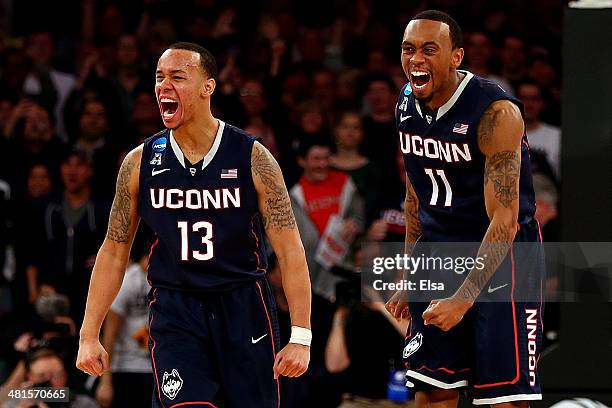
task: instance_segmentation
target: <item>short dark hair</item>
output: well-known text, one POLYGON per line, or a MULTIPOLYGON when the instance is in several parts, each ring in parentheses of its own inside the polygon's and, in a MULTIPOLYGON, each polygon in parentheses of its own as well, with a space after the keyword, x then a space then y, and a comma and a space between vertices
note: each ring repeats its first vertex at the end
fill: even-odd
POLYGON ((175 49, 186 50, 194 52, 200 54, 200 61, 201 67, 206 74, 211 78, 216 79, 218 73, 217 64, 215 59, 213 55, 205 48, 197 44, 189 42, 178 42, 169 46, 167 49, 175 49))
POLYGON ((456 21, 449 15, 441 11, 435 10, 426 10, 415 15, 411 20, 418 20, 422 19, 427 20, 438 21, 447 24, 449 27, 450 34, 450 38, 453 49, 460 48, 463 46, 462 30, 456 21))
POLYGON ((313 147, 324 147, 328 148, 332 151, 332 146, 331 142, 328 137, 322 134, 314 134, 310 135, 303 135, 298 147, 297 152, 297 156, 300 158, 305 159, 308 155, 313 147))
POLYGON ((363 79, 364 87, 363 92, 366 93, 374 82, 381 82, 388 86, 391 93, 393 93, 397 90, 397 86, 391 77, 385 74, 372 74, 367 76, 363 79))
POLYGON ((77 147, 73 147, 65 152, 61 158, 60 162, 62 165, 68 163, 73 156, 91 168, 93 168, 93 160, 91 156, 87 154, 87 152, 77 147))

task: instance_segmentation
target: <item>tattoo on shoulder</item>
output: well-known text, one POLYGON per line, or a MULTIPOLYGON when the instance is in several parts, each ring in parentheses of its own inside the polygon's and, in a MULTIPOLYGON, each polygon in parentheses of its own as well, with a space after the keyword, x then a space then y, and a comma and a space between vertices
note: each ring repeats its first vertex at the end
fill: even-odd
POLYGON ((520 174, 520 158, 517 152, 513 151, 502 151, 496 153, 491 157, 486 159, 484 176, 485 178, 485 185, 491 182, 495 192, 495 196, 501 204, 507 207, 519 197, 517 185, 520 174))
POLYGON ((494 130, 497 125, 498 121, 498 116, 500 111, 495 105, 491 105, 483 114, 480 120, 477 133, 478 137, 478 141, 479 145, 485 145, 491 140, 494 130))
POLYGON ((135 166, 136 161, 132 157, 128 156, 122 164, 118 174, 115 197, 112 205, 106 238, 119 243, 127 243, 129 236, 129 232, 131 225, 131 195, 129 189, 129 181, 135 166))
POLYGON ((292 229, 296 228, 296 223, 288 193, 284 184, 280 168, 276 162, 264 148, 255 143, 251 163, 252 171, 255 176, 259 177, 264 187, 264 208, 260 209, 265 229, 269 227, 275 230, 288 229, 292 229))

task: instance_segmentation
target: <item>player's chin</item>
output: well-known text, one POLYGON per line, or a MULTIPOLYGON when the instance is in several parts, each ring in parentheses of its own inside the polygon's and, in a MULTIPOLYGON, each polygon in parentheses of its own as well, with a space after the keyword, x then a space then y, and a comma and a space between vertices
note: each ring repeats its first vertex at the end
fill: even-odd
POLYGON ((413 93, 416 99, 420 100, 421 101, 428 101, 431 99, 433 91, 433 87, 430 80, 430 82, 428 83, 423 87, 419 89, 415 89, 413 86, 413 93))
POLYGON ((430 73, 426 82, 422 80, 415 80, 414 77, 411 81, 411 85, 412 91, 416 98, 420 100, 426 100, 432 97, 433 91, 433 78, 430 73))
POLYGON ((162 113, 161 117, 163 123, 165 127, 169 129, 173 129, 177 128, 180 124, 182 120, 182 113, 181 111, 177 109, 178 110, 171 115, 167 113, 162 113))

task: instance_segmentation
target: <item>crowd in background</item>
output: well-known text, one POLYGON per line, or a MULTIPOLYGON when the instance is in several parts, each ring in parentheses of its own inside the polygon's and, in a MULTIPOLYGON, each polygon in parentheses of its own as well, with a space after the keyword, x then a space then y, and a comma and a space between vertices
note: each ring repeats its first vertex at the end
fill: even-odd
MULTIPOLYGON (((104 325, 103 343, 112 351, 113 373, 95 382, 73 368, 90 275, 99 245, 104 238, 117 170, 126 152, 163 127, 153 91, 155 64, 165 47, 177 41, 193 41, 211 50, 220 69, 213 101, 214 115, 257 136, 281 164, 307 254, 314 292, 312 362, 307 376, 282 383, 283 407, 348 407, 358 399, 384 400, 390 369, 400 366, 404 328, 390 320, 379 302, 360 302, 354 271, 359 262, 359 243, 366 241, 404 241, 403 201, 405 177, 395 129, 394 108, 400 88, 407 81, 400 65, 400 44, 405 26, 413 14, 434 7, 450 13, 463 28, 465 57, 462 68, 493 81, 523 101, 537 198, 537 213, 546 241, 558 240, 560 169, 560 57, 562 6, 553 0, 489 1, 456 0, 381 2, 370 0, 279 0, 242 2, 207 0, 148 0, 125 2, 78 0, 55 1, 0 1, 0 391, 34 384, 69 385, 75 394, 69 406, 145 406, 122 397, 149 398, 152 385, 147 353, 146 256, 150 238, 146 232, 138 235, 123 289, 104 325), (351 246, 337 263, 321 256, 318 242, 333 229, 351 246)), ((281 324, 281 342, 289 340, 288 306, 281 289, 279 271, 271 254, 269 278, 275 290, 281 324)))

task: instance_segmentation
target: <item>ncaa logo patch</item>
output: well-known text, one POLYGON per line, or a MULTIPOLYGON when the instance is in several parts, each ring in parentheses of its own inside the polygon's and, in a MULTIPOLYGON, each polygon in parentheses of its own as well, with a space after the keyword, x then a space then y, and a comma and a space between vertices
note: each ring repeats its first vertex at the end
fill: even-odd
POLYGON ((176 369, 172 369, 172 372, 169 374, 168 372, 164 371, 162 382, 162 391, 165 396, 171 400, 174 400, 178 393, 182 389, 183 381, 176 369))
POLYGON ((415 353, 421 346, 423 341, 423 337, 421 333, 417 333, 408 343, 405 347, 403 351, 403 358, 407 358, 411 355, 415 353))
POLYGON ((167 143, 167 138, 165 137, 161 137, 154 141, 153 146, 153 151, 156 152, 162 152, 166 149, 167 143))
POLYGON ((409 83, 408 82, 404 90, 404 95, 408 96, 409 95, 413 92, 412 91, 411 84, 409 83))

